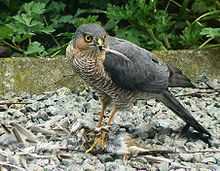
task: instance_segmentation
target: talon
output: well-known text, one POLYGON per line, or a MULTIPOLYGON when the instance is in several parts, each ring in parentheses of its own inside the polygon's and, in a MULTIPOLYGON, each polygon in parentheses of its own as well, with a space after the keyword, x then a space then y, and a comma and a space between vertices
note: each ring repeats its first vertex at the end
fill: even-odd
POLYGON ((103 151, 107 146, 107 141, 108 137, 107 134, 108 136, 107 132, 105 132, 101 130, 102 131, 97 134, 93 144, 91 146, 87 151, 86 149, 86 153, 90 153, 96 146, 100 146, 103 151))
POLYGON ((95 132, 99 133, 103 131, 104 132, 109 132, 110 126, 103 126, 101 127, 97 127, 95 128, 95 132))
POLYGON ((102 127, 96 127, 95 130, 96 134, 97 133, 101 132, 102 127))
POLYGON ((89 153, 95 148, 97 144, 96 140, 95 138, 94 142, 89 149, 87 149, 85 153, 89 153))

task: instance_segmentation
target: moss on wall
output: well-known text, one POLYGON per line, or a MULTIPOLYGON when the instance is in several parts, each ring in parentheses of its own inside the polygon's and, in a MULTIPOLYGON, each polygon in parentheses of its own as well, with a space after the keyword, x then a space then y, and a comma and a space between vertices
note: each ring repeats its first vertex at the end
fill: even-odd
MULTIPOLYGON (((0 95, 4 94, 13 93, 20 94, 24 92, 33 93, 40 93, 46 91, 53 90, 65 86, 70 88, 74 91, 82 90, 85 86, 82 80, 73 72, 70 64, 65 61, 61 56, 56 58, 4 58, 0 59, 0 95)), ((200 51, 190 50, 171 51, 163 52, 156 52, 154 53, 164 61, 172 64, 177 66, 182 69, 183 72, 192 79, 195 80, 200 79, 201 75, 205 74, 207 76, 211 79, 220 79, 220 49, 214 49, 210 50, 198 50, 200 51)))

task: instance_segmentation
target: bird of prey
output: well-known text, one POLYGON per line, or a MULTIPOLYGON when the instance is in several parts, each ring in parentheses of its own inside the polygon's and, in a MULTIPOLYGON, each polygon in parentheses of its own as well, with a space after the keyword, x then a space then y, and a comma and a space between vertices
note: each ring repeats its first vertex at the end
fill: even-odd
MULTIPOLYGON (((104 28, 95 24, 85 24, 76 29, 75 36, 66 49, 66 56, 71 62, 74 69, 87 84, 96 90, 101 102, 102 108, 100 114, 99 112, 100 117, 97 128, 101 128, 103 125, 103 118, 107 107, 112 103, 112 108, 108 122, 108 125, 111 126, 113 118, 118 110, 119 111, 129 109, 138 98, 147 99, 154 98, 159 100, 169 108, 189 125, 199 132, 211 138, 211 134, 199 123, 198 123, 188 110, 184 108, 182 104, 172 95, 168 89, 170 87, 193 87, 193 85, 187 77, 177 68, 161 62, 150 52, 126 40, 121 39, 108 35, 104 28)), ((97 139, 100 141, 95 141, 103 145, 103 142, 105 138, 105 133, 97 139)))

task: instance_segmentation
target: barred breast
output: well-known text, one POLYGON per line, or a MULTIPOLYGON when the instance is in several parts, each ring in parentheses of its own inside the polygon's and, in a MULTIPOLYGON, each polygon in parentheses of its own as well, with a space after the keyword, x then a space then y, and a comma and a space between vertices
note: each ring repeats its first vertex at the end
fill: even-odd
POLYGON ((137 93, 136 92, 123 89, 115 84, 112 80, 109 75, 104 69, 102 62, 94 60, 94 58, 88 58, 89 54, 85 54, 78 57, 73 58, 73 66, 75 70, 85 82, 96 90, 111 97, 113 102, 117 108, 122 110, 132 106, 131 104, 135 101, 137 93))

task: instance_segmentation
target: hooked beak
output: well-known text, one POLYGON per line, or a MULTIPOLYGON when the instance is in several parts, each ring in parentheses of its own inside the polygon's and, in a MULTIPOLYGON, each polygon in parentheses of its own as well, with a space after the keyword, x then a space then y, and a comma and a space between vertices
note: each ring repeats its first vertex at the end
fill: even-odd
POLYGON ((95 43, 96 46, 100 51, 104 49, 104 43, 102 39, 100 38, 98 38, 95 43))

